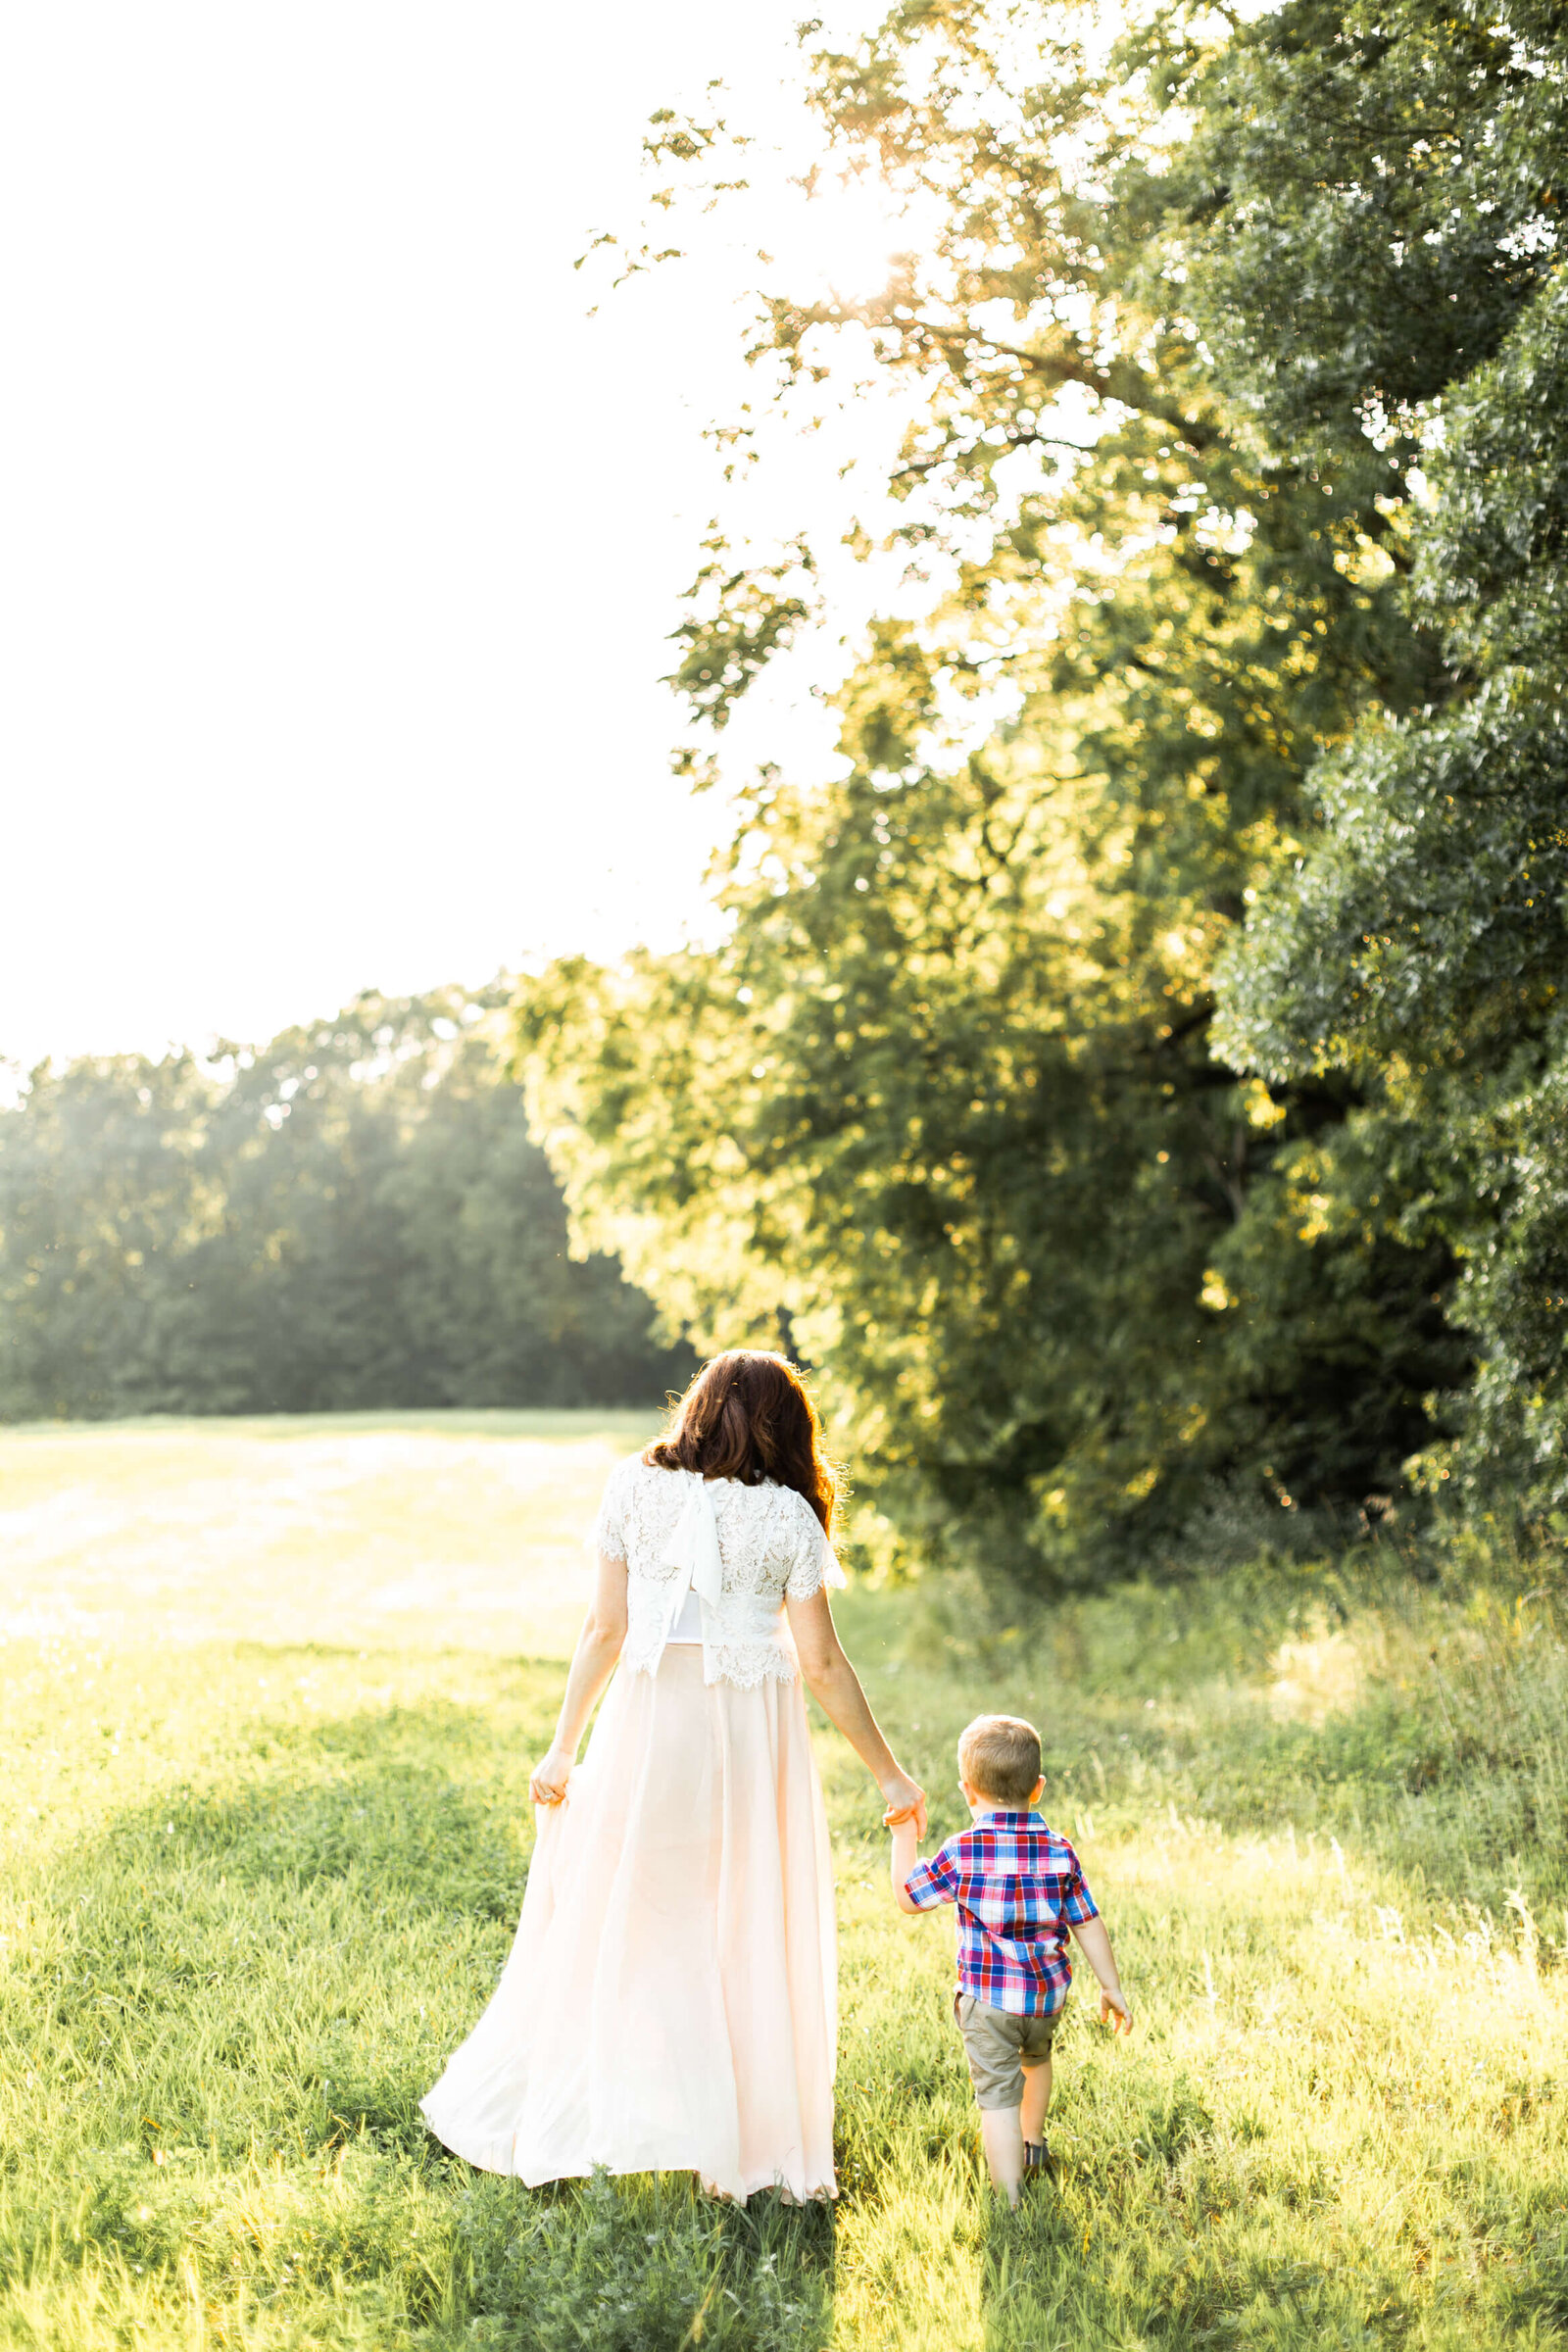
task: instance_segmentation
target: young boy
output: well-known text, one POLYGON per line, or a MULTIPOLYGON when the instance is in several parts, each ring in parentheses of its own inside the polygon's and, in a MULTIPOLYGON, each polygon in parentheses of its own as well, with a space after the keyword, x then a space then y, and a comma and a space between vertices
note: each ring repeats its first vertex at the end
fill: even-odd
POLYGON ((974 1826, 950 1838, 930 1860, 918 1863, 915 1819, 891 1815, 893 1886, 899 1907, 912 1916, 952 1900, 957 1909, 958 1981, 954 2006, 980 2110, 982 2136, 993 2184, 1016 2208, 1025 2170, 1052 2170, 1044 2123, 1053 2088, 1052 2045, 1071 1982, 1065 1931, 1070 1928, 1102 1986, 1101 2022, 1129 2033, 1131 2017, 1106 1933, 1072 1847, 1033 1810, 1043 1792, 1039 1733, 1022 1719, 991 1714, 972 1721, 957 1743, 960 1784, 974 1826))

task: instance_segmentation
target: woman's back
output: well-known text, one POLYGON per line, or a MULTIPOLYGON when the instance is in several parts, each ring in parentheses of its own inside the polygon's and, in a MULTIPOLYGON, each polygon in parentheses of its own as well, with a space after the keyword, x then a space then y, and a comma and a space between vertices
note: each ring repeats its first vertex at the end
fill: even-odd
POLYGON ((612 1473, 589 1544, 607 1557, 626 1561, 628 1629, 621 1661, 628 1672, 655 1672, 672 1625, 693 1567, 685 1535, 695 1507, 710 1514, 717 1546, 720 1591, 703 1603, 702 1626, 708 1683, 724 1680, 746 1688, 763 1679, 793 1681, 799 1669, 783 1612, 784 1601, 806 1599, 822 1588, 845 1581, 812 1505, 796 1489, 767 1480, 755 1485, 660 1466, 635 1456, 612 1473))

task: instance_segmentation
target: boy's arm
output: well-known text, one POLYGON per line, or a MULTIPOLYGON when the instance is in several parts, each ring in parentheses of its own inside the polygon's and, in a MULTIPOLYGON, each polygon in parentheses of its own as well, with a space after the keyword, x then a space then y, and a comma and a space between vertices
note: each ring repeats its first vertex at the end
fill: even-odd
POLYGON ((1080 1923, 1071 1923, 1071 1931, 1081 1950, 1093 1969, 1102 1986, 1101 2024, 1114 2021, 1117 2034, 1131 2031, 1131 2011, 1122 1988, 1107 1931, 1102 1918, 1096 1915, 1080 1923))
POLYGON ((922 1907, 910 1899, 905 1884, 916 1865, 918 1841, 917 1826, 912 1816, 906 1820, 893 1824, 891 1832, 891 1879, 897 1906, 907 1915, 918 1916, 922 1907))

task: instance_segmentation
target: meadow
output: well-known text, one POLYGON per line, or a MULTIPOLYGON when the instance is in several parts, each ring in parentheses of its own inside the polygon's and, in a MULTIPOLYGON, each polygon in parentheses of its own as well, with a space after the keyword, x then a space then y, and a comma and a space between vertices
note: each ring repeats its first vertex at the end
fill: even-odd
POLYGON ((977 1706, 1017 1706, 1043 1725, 1051 1814, 1075 1838, 1112 1930, 1138 2020, 1132 2041, 1111 2044, 1082 1998, 1063 2036, 1054 2133, 1061 2176, 1008 2218, 984 2189, 966 2080, 948 2020, 949 1928, 892 1912, 875 1796, 825 1726, 817 1734, 835 1837, 843 1955, 837 2209, 715 2208, 674 2177, 528 2190, 466 2171, 426 2135, 416 2102, 480 2008, 505 1957, 528 1862, 527 1764, 545 1740, 585 1572, 575 1540, 605 1467, 642 1434, 635 1416, 465 1415, 16 1431, 0 1436, 0 1640, 4 1864, 0 1880, 0 2346, 89 2352, 115 2347, 516 2346, 539 2352, 1076 2352, 1088 2348, 1548 2345, 1568 2340, 1568 1666, 1549 1571, 1451 1553, 1439 1573, 1391 1542, 1312 1563, 1234 1558, 1182 1588, 1131 1587, 1014 1620, 974 1590, 850 1591, 837 1612, 878 1710, 933 1794, 933 1837, 957 1826, 953 1738, 977 1706))

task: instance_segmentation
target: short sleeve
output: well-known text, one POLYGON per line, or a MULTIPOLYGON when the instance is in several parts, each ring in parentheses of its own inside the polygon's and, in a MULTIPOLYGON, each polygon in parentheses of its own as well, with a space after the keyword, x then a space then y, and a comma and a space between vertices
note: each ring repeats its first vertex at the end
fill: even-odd
POLYGON ((1081 1925, 1098 1916, 1098 1908, 1082 1871, 1081 1865, 1074 1849, 1063 1841, 1071 1869, 1063 1878, 1063 1896, 1060 1913, 1062 1920, 1071 1925, 1081 1925))
POLYGON ((629 1478, 636 1466, 633 1462, 619 1464, 611 1474, 606 1486, 596 1518, 584 1541, 587 1549, 613 1559, 626 1560, 627 1548, 624 1527, 624 1505, 629 1478))
POLYGON ((847 1580, 830 1542, 804 1496, 800 1498, 802 1523, 785 1588, 785 1597, 794 1602, 808 1599, 824 1587, 835 1590, 845 1588, 847 1580))
POLYGON ((918 1863, 906 1881, 906 1893, 918 1910, 932 1909, 945 1902, 956 1900, 958 1883, 957 1874, 945 1846, 929 1859, 918 1863))

